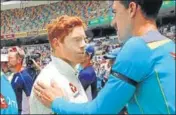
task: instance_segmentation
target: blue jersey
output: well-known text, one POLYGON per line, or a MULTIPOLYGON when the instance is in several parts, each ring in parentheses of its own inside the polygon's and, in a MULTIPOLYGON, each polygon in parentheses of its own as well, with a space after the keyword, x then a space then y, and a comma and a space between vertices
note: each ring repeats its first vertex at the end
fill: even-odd
POLYGON ((88 66, 86 67, 80 71, 79 75, 79 79, 82 85, 85 90, 90 86, 91 86, 92 99, 94 99, 96 97, 97 93, 97 79, 95 71, 93 67, 92 66, 88 66))
POLYGON ((12 88, 11 84, 10 84, 5 75, 1 72, 1 78, 0 76, 1 84, 1 91, 0 95, 1 101, 1 114, 18 114, 18 108, 15 94, 13 89, 12 88))
POLYGON ((100 113, 109 114, 115 114, 119 113, 122 108, 126 105, 128 110, 128 114, 175 114, 175 58, 171 54, 175 53, 175 43, 169 39, 163 36, 157 31, 149 31, 146 35, 137 37, 133 37, 128 40, 123 46, 120 51, 113 66, 107 83, 94 100, 88 103, 76 104, 68 102, 61 98, 58 98, 52 102, 52 110, 57 113, 70 114, 102 114, 100 113))
POLYGON ((30 74, 29 74, 27 69, 24 69, 24 70, 15 74, 14 74, 13 78, 11 82, 13 88, 15 92, 18 104, 19 113, 21 113, 22 109, 22 92, 24 91, 26 95, 26 96, 30 96, 30 95, 32 88, 33 84, 33 80, 30 74))

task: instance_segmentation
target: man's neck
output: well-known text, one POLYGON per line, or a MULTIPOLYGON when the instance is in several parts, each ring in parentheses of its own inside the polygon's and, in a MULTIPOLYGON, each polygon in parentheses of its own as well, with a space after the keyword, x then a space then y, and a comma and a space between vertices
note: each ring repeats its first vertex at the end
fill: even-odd
POLYGON ((91 62, 89 61, 84 61, 86 62, 81 64, 83 68, 85 68, 91 65, 91 62))
POLYGON ((16 65, 16 67, 14 69, 14 73, 16 73, 22 71, 23 69, 22 65, 18 64, 20 65, 16 65))
MULTIPOLYGON (((76 64, 75 63, 71 63, 71 62, 65 59, 61 58, 63 60, 69 64, 70 66, 71 64, 71 67, 75 68, 76 64)), ((59 56, 59 58, 60 58, 60 57, 59 56)))
POLYGON ((139 21, 135 26, 133 30, 133 36, 142 36, 149 32, 150 31, 157 31, 158 30, 156 24, 157 23, 153 20, 145 20, 143 21, 139 21))
POLYGON ((71 63, 70 61, 65 59, 60 56, 53 53, 53 56, 57 57, 55 58, 60 58, 61 59, 67 63, 73 68, 75 68, 76 64, 75 63, 71 63))

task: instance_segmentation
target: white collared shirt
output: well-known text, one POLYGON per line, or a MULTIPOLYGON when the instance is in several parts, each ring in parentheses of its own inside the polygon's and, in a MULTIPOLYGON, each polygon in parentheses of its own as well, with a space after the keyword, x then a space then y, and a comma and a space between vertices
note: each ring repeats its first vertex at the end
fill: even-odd
MULTIPOLYGON (((63 89, 64 93, 66 96, 65 98, 69 100, 71 102, 80 103, 87 102, 88 100, 85 92, 78 78, 74 69, 67 63, 61 59, 53 56, 51 56, 52 60, 40 73, 36 80, 34 84, 38 81, 41 81, 45 83, 46 85, 50 85, 51 80, 53 80, 57 82, 59 87, 63 89), (70 83, 74 85, 76 87, 77 91, 75 92, 72 91, 70 85, 69 85, 70 83)), ((33 114, 48 114, 52 113, 52 110, 46 107, 40 102, 38 101, 33 92, 33 88, 31 93, 30 100, 30 113, 33 114)))

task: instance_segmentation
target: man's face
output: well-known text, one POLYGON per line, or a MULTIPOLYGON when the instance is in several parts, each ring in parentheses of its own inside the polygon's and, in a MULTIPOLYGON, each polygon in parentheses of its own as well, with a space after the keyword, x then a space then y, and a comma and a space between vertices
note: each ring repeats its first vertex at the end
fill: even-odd
POLYGON ((89 54, 85 53, 82 60, 81 65, 86 64, 84 63, 88 63, 89 60, 90 62, 90 58, 89 54))
POLYGON ((62 54, 62 58, 63 58, 71 62, 72 63, 76 64, 80 63, 84 60, 85 54, 84 55, 84 50, 85 44, 86 46, 85 39, 86 37, 85 32, 83 27, 75 27, 71 33, 69 35, 64 38, 64 42, 63 43, 59 43, 60 45, 59 49, 56 50, 60 50, 61 54, 62 54))
POLYGON ((38 66, 41 66, 41 58, 38 58, 34 61, 36 62, 38 66))
POLYGON ((8 60, 9 60, 8 64, 9 68, 15 68, 18 63, 19 63, 19 59, 16 53, 17 52, 9 52, 8 55, 8 60))
POLYGON ((124 5, 119 2, 121 1, 114 1, 113 5, 112 9, 113 7, 113 12, 115 16, 113 20, 112 24, 115 28, 117 32, 119 42, 122 43, 127 40, 127 39, 131 37, 131 32, 132 30, 130 18, 128 9, 127 9, 123 6, 124 5))
POLYGON ((115 60, 116 59, 110 59, 108 62, 108 67, 111 67, 113 64, 115 60))
POLYGON ((1 68, 4 73, 8 72, 8 62, 1 62, 1 68))

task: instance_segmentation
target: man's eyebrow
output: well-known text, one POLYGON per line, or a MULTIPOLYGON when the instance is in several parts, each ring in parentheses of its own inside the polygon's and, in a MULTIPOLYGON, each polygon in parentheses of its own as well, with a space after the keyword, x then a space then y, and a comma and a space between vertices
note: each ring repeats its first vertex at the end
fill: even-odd
POLYGON ((71 37, 74 39, 81 38, 80 36, 73 36, 75 37, 71 37))
POLYGON ((86 36, 74 36, 73 39, 82 38, 86 38, 86 36))

